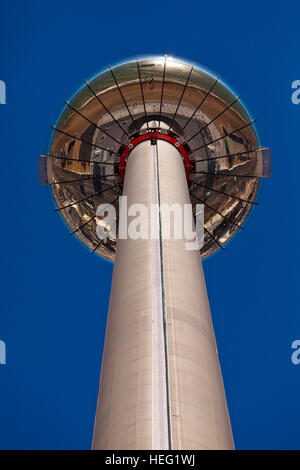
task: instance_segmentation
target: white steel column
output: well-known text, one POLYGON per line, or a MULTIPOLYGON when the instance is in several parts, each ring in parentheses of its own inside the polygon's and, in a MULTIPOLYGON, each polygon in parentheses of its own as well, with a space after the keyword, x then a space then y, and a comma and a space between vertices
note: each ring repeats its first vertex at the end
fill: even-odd
MULTIPOLYGON (((93 448, 98 449, 226 449, 233 448, 233 443, 225 396, 199 251, 186 251, 185 238, 178 240, 161 240, 162 215, 156 213, 151 239, 126 240, 118 239, 112 285, 93 441, 93 448)), ((133 149, 128 158, 123 192, 128 198, 128 207, 135 203, 144 204, 150 210, 151 204, 190 204, 190 199, 182 159, 177 149, 167 142, 159 140, 156 145, 151 145, 150 141, 143 142, 133 149)))

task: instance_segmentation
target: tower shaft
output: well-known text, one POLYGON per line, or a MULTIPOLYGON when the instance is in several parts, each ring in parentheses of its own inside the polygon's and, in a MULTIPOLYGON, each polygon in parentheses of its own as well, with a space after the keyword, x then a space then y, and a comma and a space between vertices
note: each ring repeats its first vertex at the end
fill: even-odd
MULTIPOLYGON (((162 239, 162 227, 166 221, 164 213, 152 211, 151 237, 147 239, 118 239, 112 284, 93 441, 93 449, 158 449, 230 449, 234 448, 226 401, 200 255, 199 251, 187 250, 185 236, 179 239, 162 239)), ((154 146, 148 141, 142 142, 133 149, 129 156, 126 168, 123 196, 127 196, 128 209, 137 202, 148 208, 149 224, 152 205, 191 204, 182 158, 176 148, 167 142, 159 140, 154 146)))

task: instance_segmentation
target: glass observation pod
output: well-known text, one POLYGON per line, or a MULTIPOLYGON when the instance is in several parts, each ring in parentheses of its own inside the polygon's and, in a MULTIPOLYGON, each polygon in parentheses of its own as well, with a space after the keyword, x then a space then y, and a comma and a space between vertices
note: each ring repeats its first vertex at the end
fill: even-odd
POLYGON ((181 148, 192 204, 204 204, 204 242, 201 252, 203 259, 224 246, 243 225, 256 201, 261 177, 270 177, 270 150, 259 145, 259 139, 251 118, 239 99, 221 80, 199 66, 168 57, 148 57, 125 62, 109 68, 85 83, 66 105, 53 129, 47 153, 40 157, 40 179, 42 184, 50 184, 58 210, 69 227, 86 246, 104 258, 114 261, 118 231, 110 238, 99 240, 96 231, 97 225, 104 222, 94 214, 99 204, 114 204, 117 210, 122 190, 127 159, 131 148, 148 133, 171 140, 181 148))

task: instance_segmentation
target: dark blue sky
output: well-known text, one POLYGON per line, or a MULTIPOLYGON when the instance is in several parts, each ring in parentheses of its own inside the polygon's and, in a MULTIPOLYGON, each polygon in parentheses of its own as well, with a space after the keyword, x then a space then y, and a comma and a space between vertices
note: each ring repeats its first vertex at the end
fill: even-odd
POLYGON ((112 264, 92 255, 69 233, 53 209, 47 188, 39 185, 37 156, 45 150, 50 126, 63 105, 63 99, 71 95, 84 78, 110 63, 138 54, 169 54, 195 61, 218 73, 239 92, 254 117, 263 143, 272 149, 272 179, 265 181, 259 205, 249 220, 245 231, 237 236, 225 251, 205 261, 204 266, 236 447, 240 449, 299 449, 300 404, 299 399, 300 367, 291 363, 291 342, 300 337, 299 300, 299 182, 300 167, 299 144, 300 107, 291 103, 291 82, 300 78, 299 41, 299 2, 291 1, 276 5, 264 0, 243 3, 236 1, 139 2, 61 1, 2 2, 0 35, 1 53, 0 79, 7 85, 7 105, 0 105, 1 201, 1 301, 0 338, 7 344, 7 365, 0 365, 0 449, 90 449, 112 270, 112 264))

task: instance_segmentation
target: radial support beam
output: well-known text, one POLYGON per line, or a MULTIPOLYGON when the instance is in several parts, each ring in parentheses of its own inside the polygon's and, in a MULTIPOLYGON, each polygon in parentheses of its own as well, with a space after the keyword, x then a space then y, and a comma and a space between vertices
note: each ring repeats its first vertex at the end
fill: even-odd
MULTIPOLYGON (((200 255, 199 251, 186 251, 186 239, 162 239, 162 228, 166 214, 153 211, 155 215, 152 219, 152 239, 118 239, 112 285, 93 441, 93 449, 123 450, 146 449, 230 449, 234 448, 226 401, 200 255)), ((151 205, 191 204, 182 158, 177 149, 167 142, 159 141, 154 145, 146 141, 135 147, 129 155, 126 169, 123 195, 127 196, 128 207, 135 203, 143 203, 150 210, 151 205)))

